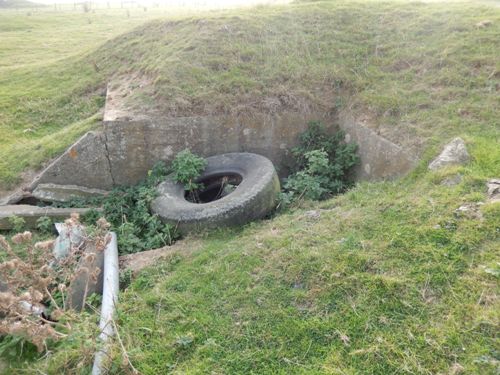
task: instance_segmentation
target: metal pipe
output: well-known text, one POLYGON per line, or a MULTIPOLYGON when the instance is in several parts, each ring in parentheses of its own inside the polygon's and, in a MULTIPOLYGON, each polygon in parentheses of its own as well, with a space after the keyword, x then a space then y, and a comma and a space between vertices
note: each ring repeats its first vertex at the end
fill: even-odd
POLYGON ((110 232, 111 238, 104 251, 103 289, 103 296, 102 301, 100 323, 99 325, 101 332, 98 339, 103 346, 96 352, 92 371, 92 375, 100 375, 108 372, 104 367, 104 361, 107 356, 109 345, 107 344, 108 338, 114 336, 113 319, 118 298, 119 288, 119 273, 118 254, 116 233, 110 232))

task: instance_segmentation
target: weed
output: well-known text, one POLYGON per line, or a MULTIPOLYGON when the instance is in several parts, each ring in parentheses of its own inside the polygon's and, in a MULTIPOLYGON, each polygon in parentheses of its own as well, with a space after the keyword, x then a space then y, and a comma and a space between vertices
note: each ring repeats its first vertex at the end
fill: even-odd
MULTIPOLYGON (((37 218, 36 226, 38 230, 42 233, 48 234, 52 232, 54 227, 54 225, 51 218, 46 216, 43 216, 38 219, 37 218)), ((97 219, 93 221, 93 222, 97 221, 97 219)))
MULTIPOLYGON (((68 207, 91 207, 102 206, 103 213, 93 210, 89 211, 83 218, 86 223, 93 223, 101 214, 109 221, 112 230, 116 232, 118 237, 118 247, 121 254, 128 254, 172 244, 178 236, 173 225, 164 224, 157 215, 150 212, 150 205, 157 196, 156 187, 166 176, 170 170, 163 162, 157 162, 148 173, 146 179, 137 185, 130 187, 119 187, 112 190, 107 196, 87 199, 75 199, 67 203, 57 205, 68 207)), ((205 160, 193 154, 187 149, 178 154, 172 163, 173 178, 188 187, 197 187, 195 181, 206 164, 205 160)))
POLYGON ((176 158, 172 161, 173 178, 175 181, 184 185, 185 190, 189 192, 194 190, 200 188, 200 184, 195 181, 198 178, 205 168, 207 163, 206 160, 193 154, 190 150, 186 149, 177 154, 176 158))
POLYGON ((296 171, 287 178, 284 187, 284 191, 281 195, 281 205, 285 206, 296 200, 303 198, 313 200, 321 200, 343 192, 352 185, 348 174, 349 170, 359 162, 359 158, 356 153, 357 148, 356 144, 343 142, 344 133, 340 131, 331 136, 327 134, 321 122, 312 122, 308 124, 308 128, 300 137, 300 145, 292 151, 295 158, 296 171))
POLYGON ((22 232, 24 228, 26 223, 24 219, 21 217, 13 215, 14 216, 9 217, 8 219, 9 223, 12 227, 12 230, 15 232, 22 232))
MULTIPOLYGON (((10 258, 0 264, 0 274, 4 291, 0 293, 0 313, 2 317, 0 324, 0 335, 13 338, 2 339, 0 346, 0 352, 11 351, 24 341, 30 343, 35 346, 38 352, 46 350, 50 344, 67 337, 71 324, 75 317, 73 313, 66 311, 68 306, 64 302, 68 300, 67 288, 70 281, 77 273, 84 271, 79 265, 79 260, 87 255, 83 253, 80 248, 75 246, 68 250, 68 255, 62 260, 57 260, 54 255, 53 248, 54 240, 33 243, 33 234, 27 231, 12 236, 10 242, 4 237, 0 235, 0 247, 10 258), (26 259, 21 258, 13 250, 12 243, 23 247, 23 254, 26 259)), ((97 224, 97 229, 93 238, 88 237, 87 242, 94 241, 97 251, 103 251, 106 241, 108 224, 101 219, 97 224)), ((65 223, 70 226, 79 226, 78 215, 74 214, 65 223)), ((87 304, 84 297, 83 305, 87 304)))

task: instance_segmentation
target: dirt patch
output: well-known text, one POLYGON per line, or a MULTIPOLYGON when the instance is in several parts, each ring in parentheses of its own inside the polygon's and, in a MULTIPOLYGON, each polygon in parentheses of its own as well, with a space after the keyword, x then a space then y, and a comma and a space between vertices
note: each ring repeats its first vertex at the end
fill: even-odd
POLYGON ((143 269, 155 265, 160 260, 175 253, 181 253, 185 255, 190 255, 201 248, 202 241, 198 239, 187 238, 178 242, 177 242, 171 246, 166 246, 162 248, 145 251, 133 254, 125 255, 119 257, 119 262, 120 270, 131 270, 134 275, 143 269))

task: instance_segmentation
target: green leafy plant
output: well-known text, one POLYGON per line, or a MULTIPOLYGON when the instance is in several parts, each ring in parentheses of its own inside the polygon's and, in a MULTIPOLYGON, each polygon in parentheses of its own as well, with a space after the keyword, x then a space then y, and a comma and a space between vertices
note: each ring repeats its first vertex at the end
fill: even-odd
MULTIPOLYGON (((96 197, 84 199, 75 199, 63 205, 73 207, 102 207, 102 212, 91 210, 81 218, 86 224, 95 222, 99 217, 104 216, 111 225, 111 229, 117 233, 118 239, 118 247, 121 254, 128 254, 173 244, 177 236, 174 227, 163 223, 158 216, 150 212, 150 204, 157 196, 156 187, 170 172, 164 162, 157 162, 148 173, 146 179, 134 186, 128 187, 118 187, 114 189, 105 197, 96 197)), ((177 167, 180 175, 183 167, 189 168, 189 163, 182 161, 187 159, 196 161, 198 157, 192 154, 186 157, 187 152, 179 153, 180 161, 177 167)))
POLYGON ((186 149, 177 154, 172 163, 173 177, 175 181, 181 183, 187 191, 192 191, 199 188, 200 184, 195 181, 198 178, 205 168, 207 163, 206 160, 192 153, 187 149, 186 149))
POLYGON ((21 232, 24 228, 26 223, 24 219, 21 217, 13 215, 14 216, 9 217, 8 220, 10 225, 11 225, 14 232, 21 232))
POLYGON ((97 309, 101 306, 102 300, 102 295, 97 293, 93 293, 87 297, 86 304, 93 307, 93 308, 97 309))
POLYGON ((162 223, 158 216, 150 212, 149 208, 152 201, 157 195, 156 186, 161 180, 165 178, 167 171, 165 164, 160 162, 156 164, 148 174, 146 180, 136 186, 115 188, 102 202, 103 214, 112 225, 112 230, 116 231, 118 235, 118 244, 120 253, 127 254, 172 244, 176 237, 175 230, 172 226, 162 223))
MULTIPOLYGON (((37 229, 41 231, 43 233, 51 233, 53 228, 53 223, 51 218, 47 216, 43 216, 38 219, 37 220, 36 225, 37 229)), ((94 222, 96 221, 95 219, 94 222)))
POLYGON ((102 212, 91 210, 82 217, 82 221, 86 224, 92 224, 100 217, 104 216, 111 225, 111 230, 116 232, 118 236, 118 246, 121 254, 128 254, 172 244, 176 237, 174 227, 162 223, 158 216, 151 213, 149 209, 152 200, 157 196, 156 187, 159 182, 166 177, 168 170, 164 162, 158 162, 152 168, 145 179, 137 185, 129 187, 118 187, 114 189, 105 197, 95 197, 83 199, 76 199, 59 206, 72 207, 102 207, 102 212))
POLYGON ((296 165, 295 170, 286 180, 281 198, 282 205, 286 206, 298 199, 322 200, 346 190, 351 184, 348 177, 348 171, 360 161, 356 153, 357 144, 343 142, 344 132, 338 132, 333 135, 329 135, 320 122, 310 122, 306 131, 300 137, 300 145, 292 151, 294 156, 296 165))

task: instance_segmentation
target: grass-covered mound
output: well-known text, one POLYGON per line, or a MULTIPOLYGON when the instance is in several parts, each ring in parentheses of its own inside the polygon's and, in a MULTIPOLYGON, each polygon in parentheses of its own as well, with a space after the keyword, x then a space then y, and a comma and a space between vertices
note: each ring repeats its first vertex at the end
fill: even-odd
POLYGON ((167 115, 179 116, 195 114, 233 113, 290 109, 306 111, 313 107, 328 111, 343 109, 363 114, 381 134, 418 149, 429 139, 434 142, 441 135, 450 136, 464 132, 494 136, 499 128, 498 92, 499 88, 500 9, 481 3, 412 3, 367 1, 300 2, 280 7, 259 7, 249 10, 235 10, 153 21, 115 38, 110 38, 143 21, 144 17, 105 13, 57 15, 43 19, 23 16, 0 19, 0 32, 10 37, 0 48, 0 179, 4 184, 15 182, 24 168, 35 167, 64 148, 70 138, 75 137, 86 129, 82 122, 100 110, 104 103, 103 93, 107 80, 132 73, 152 84, 138 91, 132 101, 146 108, 156 106, 167 115), (20 50, 19 43, 35 25, 51 39, 30 38, 34 50, 20 50), (58 17, 67 21, 53 26, 58 17), (68 34, 75 43, 66 43, 68 34), (69 135, 65 129, 69 125, 73 130, 69 135), (59 131, 68 137, 58 137, 59 131))

